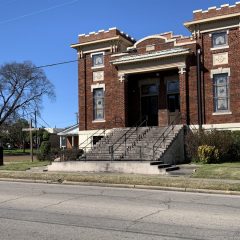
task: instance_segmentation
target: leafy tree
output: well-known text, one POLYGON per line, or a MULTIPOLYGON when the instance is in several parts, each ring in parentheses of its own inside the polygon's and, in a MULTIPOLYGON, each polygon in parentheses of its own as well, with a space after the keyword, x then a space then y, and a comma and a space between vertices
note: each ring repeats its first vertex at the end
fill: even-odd
POLYGON ((4 123, 0 128, 0 137, 2 141, 2 144, 5 145, 8 143, 9 143, 13 146, 20 148, 21 147, 23 148, 23 152, 25 150, 25 146, 28 141, 29 143, 29 134, 28 132, 24 132, 23 133, 22 128, 28 128, 29 126, 27 120, 23 119, 18 119, 16 122, 12 123, 7 123, 9 124, 4 123))
POLYGON ((36 67, 33 63, 29 62, 18 63, 14 62, 12 63, 8 63, 0 66, 0 126, 5 122, 12 117, 17 116, 28 113, 28 114, 32 113, 36 109, 40 109, 42 101, 43 96, 46 96, 50 98, 55 98, 54 87, 50 81, 47 78, 43 70, 36 67))
POLYGON ((29 133, 27 132, 23 132, 22 129, 24 128, 28 128, 29 126, 28 121, 24 119, 19 119, 13 124, 9 128, 9 142, 13 144, 11 145, 18 147, 22 147, 24 151, 25 149, 25 143, 29 141, 29 133))

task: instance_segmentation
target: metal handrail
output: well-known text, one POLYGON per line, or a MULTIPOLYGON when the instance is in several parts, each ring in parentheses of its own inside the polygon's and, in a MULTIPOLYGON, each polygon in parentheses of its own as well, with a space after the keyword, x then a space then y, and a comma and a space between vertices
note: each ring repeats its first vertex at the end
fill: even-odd
POLYGON ((111 155, 111 157, 112 161, 114 157, 114 153, 124 142, 125 144, 125 152, 126 150, 126 143, 127 141, 130 137, 131 136, 136 132, 139 127, 141 127, 145 122, 147 125, 147 120, 145 119, 141 122, 140 122, 141 120, 140 120, 136 123, 134 127, 132 127, 125 133, 119 138, 110 146, 109 147, 109 152, 111 155), (127 137, 127 133, 128 134, 130 132, 132 131, 132 133, 127 137), (119 142, 123 139, 124 139, 123 142, 119 142), (114 148, 115 145, 117 145, 115 149, 114 148), (135 131, 134 131, 131 130, 135 129, 135 131), (140 123, 139 125, 139 121, 140 123))
POLYGON ((153 146, 152 151, 153 149, 153 161, 155 157, 155 154, 156 150, 154 150, 160 147, 158 146, 162 146, 161 145, 165 140, 169 133, 168 133, 166 137, 165 134, 166 133, 169 131, 170 128, 173 132, 175 126, 177 126, 173 124, 175 123, 178 118, 180 121, 181 117, 181 113, 179 113, 173 120, 169 125, 160 136, 156 141, 153 146), (158 145, 159 140, 160 142, 158 145), (160 141, 161 140, 163 141, 160 141))
POLYGON ((100 130, 102 134, 103 133, 105 137, 106 128, 105 130, 105 128, 103 129, 99 129, 90 136, 82 143, 78 146, 79 148, 80 149, 82 145, 86 142, 88 142, 89 139, 91 139, 91 141, 81 148, 86 148, 88 146, 93 143, 93 136, 100 132, 100 130))

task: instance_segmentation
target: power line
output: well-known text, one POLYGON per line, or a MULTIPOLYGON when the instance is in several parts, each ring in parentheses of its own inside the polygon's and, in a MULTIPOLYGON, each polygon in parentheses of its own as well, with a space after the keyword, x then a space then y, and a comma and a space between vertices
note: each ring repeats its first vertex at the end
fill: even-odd
POLYGON ((65 3, 53 6, 48 8, 33 12, 26 14, 13 18, 1 21, 0 20, 0 24, 7 23, 22 19, 26 17, 32 16, 43 13, 49 11, 53 10, 54 9, 69 5, 73 4, 79 1, 80 0, 74 0, 70 2, 65 2, 65 3))
POLYGON ((75 62, 78 62, 80 60, 69 60, 71 61, 66 61, 55 63, 45 65, 34 67, 37 68, 43 68, 56 66, 61 65, 67 64, 75 62))
POLYGON ((44 119, 39 116, 38 116, 50 129, 51 127, 44 119))

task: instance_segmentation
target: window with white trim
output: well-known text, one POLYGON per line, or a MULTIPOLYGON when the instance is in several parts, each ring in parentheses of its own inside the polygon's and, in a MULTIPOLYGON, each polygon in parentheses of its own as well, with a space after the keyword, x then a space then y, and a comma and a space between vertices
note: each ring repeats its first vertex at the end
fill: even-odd
POLYGON ((103 67, 104 65, 104 53, 102 52, 100 53, 93 54, 91 55, 92 57, 92 66, 95 67, 103 67))
POLYGON ((228 35, 226 31, 222 32, 220 32, 212 33, 212 47, 214 48, 223 47, 228 45, 228 35))
POLYGON ((93 90, 93 119, 96 120, 104 120, 104 89, 102 88, 96 88, 94 89, 93 90))
POLYGON ((228 73, 222 73, 220 74, 214 74, 213 77, 213 81, 214 99, 214 112, 227 112, 230 110, 229 107, 229 80, 228 73))

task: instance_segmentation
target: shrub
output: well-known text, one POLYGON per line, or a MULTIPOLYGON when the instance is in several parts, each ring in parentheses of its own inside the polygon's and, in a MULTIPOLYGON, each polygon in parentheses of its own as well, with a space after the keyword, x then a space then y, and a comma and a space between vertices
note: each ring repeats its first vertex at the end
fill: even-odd
POLYGON ((219 162, 225 162, 230 161, 239 160, 240 156, 240 133, 233 132, 229 131, 222 131, 212 130, 210 131, 204 130, 200 131, 194 132, 189 131, 186 136, 185 138, 185 142, 187 157, 192 161, 199 161, 199 159, 198 150, 199 146, 207 145, 208 146, 213 146, 218 150, 219 158, 219 162))
POLYGON ((43 141, 41 144, 39 151, 37 155, 37 159, 40 160, 51 160, 49 159, 48 158, 50 154, 51 148, 51 144, 47 141, 43 141))
POLYGON ((44 130, 43 135, 42 137, 43 141, 48 141, 50 137, 50 133, 46 131, 45 132, 44 130))
POLYGON ((216 163, 219 162, 219 153, 218 149, 214 146, 203 145, 198 147, 198 156, 199 162, 206 164, 212 163, 216 163))
POLYGON ((80 159, 80 158, 83 154, 83 150, 81 149, 66 149, 61 152, 62 157, 61 158, 65 161, 75 161, 80 159))

